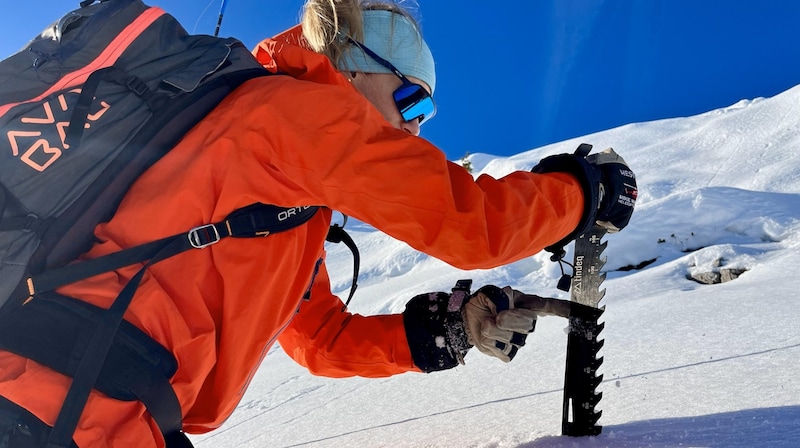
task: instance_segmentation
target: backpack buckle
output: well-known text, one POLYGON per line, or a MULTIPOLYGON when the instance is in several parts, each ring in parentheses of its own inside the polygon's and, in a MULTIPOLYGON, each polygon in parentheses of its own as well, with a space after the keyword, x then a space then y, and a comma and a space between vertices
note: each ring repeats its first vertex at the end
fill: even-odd
POLYGON ((212 224, 208 224, 196 227, 190 230, 187 235, 189 241, 192 247, 199 249, 201 249, 219 242, 221 238, 218 229, 212 224))
POLYGON ((132 75, 131 77, 127 79, 126 86, 134 93, 138 96, 142 97, 150 91, 150 90, 146 83, 139 78, 132 75))

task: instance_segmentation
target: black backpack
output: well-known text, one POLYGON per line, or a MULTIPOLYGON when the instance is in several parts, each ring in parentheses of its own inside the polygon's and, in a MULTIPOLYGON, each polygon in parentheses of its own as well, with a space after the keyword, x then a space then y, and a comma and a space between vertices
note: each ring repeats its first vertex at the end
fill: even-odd
POLYGON ((86 0, 31 41, 23 50, 0 62, 0 348, 35 360, 73 378, 72 385, 46 446, 72 446, 71 438, 92 387, 120 400, 142 400, 171 445, 189 444, 181 432, 181 410, 168 381, 178 368, 172 355, 122 318, 146 267, 178 253, 210 245, 227 236, 247 237, 290 229, 310 219, 318 207, 281 208, 257 203, 233 212, 221 223, 201 223, 184 233, 94 260, 69 264, 92 246, 94 226, 111 218, 126 191, 138 176, 176 145, 182 136, 243 81, 268 74, 238 40, 188 34, 173 17, 138 0, 86 0), (53 293, 54 288, 101 273, 146 260, 146 266, 134 277, 107 311, 53 293))

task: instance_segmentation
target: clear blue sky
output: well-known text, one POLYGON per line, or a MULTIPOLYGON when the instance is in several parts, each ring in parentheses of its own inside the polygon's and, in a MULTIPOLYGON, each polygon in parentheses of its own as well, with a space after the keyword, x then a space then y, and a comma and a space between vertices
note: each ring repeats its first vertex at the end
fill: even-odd
MULTIPOLYGON (((695 114, 730 105, 741 99, 773 95, 800 83, 800 39, 797 34, 800 17, 800 0, 527 0, 512 2, 417 0, 414 8, 437 62, 437 117, 424 126, 422 133, 455 160, 469 151, 505 155, 521 152, 535 147, 627 123, 695 114)), ((302 0, 229 0, 221 34, 236 36, 249 46, 298 22, 302 0)), ((56 18, 76 5, 79 0, 30 0, 26 2, 7 1, 0 16, 0 56, 9 55, 56 18)), ((221 0, 150 0, 178 17, 189 31, 212 34, 221 0)))

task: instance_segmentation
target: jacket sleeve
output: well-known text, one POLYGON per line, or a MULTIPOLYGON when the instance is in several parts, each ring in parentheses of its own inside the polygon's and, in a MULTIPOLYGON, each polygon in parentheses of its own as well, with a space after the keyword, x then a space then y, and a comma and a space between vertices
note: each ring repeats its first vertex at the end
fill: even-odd
POLYGON ((447 160, 443 152, 425 140, 391 127, 374 107, 350 86, 313 85, 300 89, 296 80, 268 80, 278 84, 271 95, 274 105, 256 107, 260 117, 269 116, 269 110, 280 109, 279 132, 269 133, 266 147, 276 149, 274 153, 266 155, 269 164, 278 167, 282 175, 290 179, 297 190, 287 192, 287 198, 305 194, 307 203, 324 205, 365 222, 421 251, 462 269, 486 269, 509 263, 534 254, 565 237, 577 227, 583 212, 583 191, 577 179, 565 173, 536 174, 520 170, 497 180, 485 174, 476 179, 462 167, 447 160))
POLYGON ((225 103, 228 115, 245 117, 227 125, 244 128, 235 130, 228 135, 239 135, 236 145, 254 149, 255 162, 277 181, 264 184, 266 200, 278 197, 291 198, 291 205, 306 204, 323 205, 365 222, 421 251, 462 269, 492 268, 530 256, 565 237, 577 227, 583 212, 583 191, 578 179, 566 173, 537 174, 520 170, 498 179, 483 175, 476 179, 462 167, 446 160, 444 153, 427 141, 392 127, 369 102, 350 85, 317 84, 284 76, 273 76, 250 81, 236 99, 225 103))
POLYGON ((324 263, 321 264, 308 296, 302 303, 293 320, 281 334, 278 340, 284 351, 297 362, 316 375, 335 377, 361 376, 366 377, 384 377, 410 371, 420 371, 413 364, 403 325, 403 317, 399 314, 364 316, 347 312, 342 301, 330 292, 330 283, 324 263))

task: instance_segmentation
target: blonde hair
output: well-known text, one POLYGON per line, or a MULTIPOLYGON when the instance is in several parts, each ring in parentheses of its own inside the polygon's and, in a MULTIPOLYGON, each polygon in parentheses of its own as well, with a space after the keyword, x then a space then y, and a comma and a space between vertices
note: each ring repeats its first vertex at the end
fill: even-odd
POLYGON ((335 66, 339 66, 342 59, 351 44, 345 37, 349 37, 359 42, 363 42, 364 34, 362 11, 367 10, 384 10, 396 13, 408 19, 419 32, 418 24, 411 14, 397 3, 390 1, 368 0, 307 0, 304 6, 301 20, 303 35, 313 51, 325 55, 335 66))

